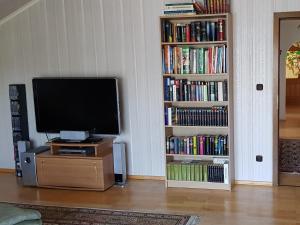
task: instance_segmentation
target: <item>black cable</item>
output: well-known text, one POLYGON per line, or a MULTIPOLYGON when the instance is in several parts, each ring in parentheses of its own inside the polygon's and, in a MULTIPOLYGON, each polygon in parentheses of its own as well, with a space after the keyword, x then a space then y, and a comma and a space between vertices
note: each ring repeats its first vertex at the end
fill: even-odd
POLYGON ((47 141, 50 142, 50 140, 47 133, 45 133, 46 135, 47 141))

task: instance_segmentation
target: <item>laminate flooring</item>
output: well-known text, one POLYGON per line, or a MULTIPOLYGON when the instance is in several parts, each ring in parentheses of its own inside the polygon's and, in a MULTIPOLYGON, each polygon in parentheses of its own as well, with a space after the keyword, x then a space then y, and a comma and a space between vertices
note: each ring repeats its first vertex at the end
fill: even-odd
POLYGON ((232 191, 222 191, 176 188, 172 188, 166 189, 163 181, 143 180, 130 180, 125 187, 115 186, 104 192, 64 190, 39 188, 33 187, 23 187, 18 179, 12 174, 1 173, 0 176, 0 202, 7 202, 22 203, 77 207, 83 207, 134 211, 187 214, 199 215, 201 220, 200 225, 300 225, 300 188, 294 187, 270 187, 254 186, 236 185, 232 191))

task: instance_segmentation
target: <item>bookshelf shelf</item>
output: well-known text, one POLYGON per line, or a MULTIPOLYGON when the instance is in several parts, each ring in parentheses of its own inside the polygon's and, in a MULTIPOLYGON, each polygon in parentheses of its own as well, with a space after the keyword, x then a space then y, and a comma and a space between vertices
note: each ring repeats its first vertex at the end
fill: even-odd
POLYGON ((205 160, 207 159, 211 160, 213 158, 228 159, 229 157, 230 156, 212 155, 194 155, 178 154, 166 154, 167 157, 171 157, 175 159, 176 160, 184 159, 187 160, 205 160))
POLYGON ((169 126, 171 125, 165 125, 166 128, 184 128, 182 129, 191 128, 191 129, 196 128, 206 130, 210 130, 212 129, 217 130, 215 129, 222 130, 228 130, 228 127, 222 127, 218 126, 220 127, 214 126, 187 126, 179 125, 175 125, 169 126))
POLYGON ((165 125, 165 137, 166 187, 214 189, 231 190, 231 185, 233 178, 233 117, 232 64, 231 14, 227 13, 219 14, 189 15, 171 15, 160 17, 161 27, 162 72, 164 101, 163 100, 165 124, 216 124, 221 126, 197 126, 165 125), (197 148, 197 155, 181 154, 168 154, 172 152, 188 152, 197 148), (212 154, 215 145, 224 155, 206 155, 202 152, 212 154), (195 176, 193 180, 198 181, 182 181, 179 177, 185 174, 190 177, 195 176), (205 179, 196 179, 196 173, 202 174, 205 179), (223 183, 213 182, 201 182, 204 181, 223 181, 223 183), (193 101, 197 99, 208 101, 193 101))
POLYGON ((172 45, 181 46, 179 45, 188 46, 212 46, 216 45, 227 44, 227 41, 204 41, 202 42, 162 42, 162 45, 172 45))
POLYGON ((195 77, 200 78, 208 76, 211 77, 213 76, 214 78, 221 77, 226 77, 227 79, 228 74, 226 73, 222 73, 220 74, 164 74, 163 76, 167 77, 172 76, 188 77, 195 77))
POLYGON ((228 74, 164 74, 163 77, 166 78, 171 77, 177 79, 183 79, 199 81, 219 81, 228 80, 229 78, 228 74))
POLYGON ((221 13, 219 14, 207 14, 189 15, 165 15, 160 17, 161 19, 174 20, 187 20, 185 19, 198 20, 196 21, 203 19, 220 18, 222 18, 226 20, 229 15, 229 13, 221 13))
POLYGON ((231 185, 229 184, 220 183, 208 182, 190 181, 183 181, 167 180, 166 182, 168 187, 186 188, 193 188, 210 189, 228 190, 231 190, 231 185))
POLYGON ((165 104, 171 104, 175 106, 183 107, 184 106, 193 106, 191 107, 200 106, 208 107, 217 106, 224 106, 228 105, 228 101, 164 101, 165 104))

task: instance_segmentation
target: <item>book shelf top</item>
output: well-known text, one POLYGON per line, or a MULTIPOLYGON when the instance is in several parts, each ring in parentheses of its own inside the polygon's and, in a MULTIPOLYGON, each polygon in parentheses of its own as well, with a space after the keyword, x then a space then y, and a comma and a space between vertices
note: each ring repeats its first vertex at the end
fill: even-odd
POLYGON ((180 158, 195 159, 205 159, 210 158, 208 159, 215 158, 227 159, 230 157, 227 155, 196 155, 180 154, 166 154, 167 157, 176 157, 180 158))
POLYGON ((220 106, 224 106, 228 105, 228 101, 164 101, 165 106, 166 105, 170 105, 182 107, 193 107, 198 106, 205 107, 220 106))
POLYGON ((214 45, 227 44, 227 41, 225 40, 223 41, 208 41, 192 42, 163 42, 160 44, 165 45, 182 45, 186 46, 193 45, 205 45, 210 46, 214 45))
POLYGON ((200 129, 201 128, 203 130, 208 130, 212 129, 217 130, 226 130, 229 128, 226 126, 194 126, 178 125, 165 125, 166 128, 196 128, 200 129))
POLYGON ((198 19, 209 18, 226 18, 228 17, 230 13, 221 13, 219 14, 204 14, 188 15, 179 15, 181 14, 175 15, 166 15, 160 16, 160 19, 162 20, 166 20, 187 19, 195 19, 200 18, 198 19))
POLYGON ((228 73, 223 73, 221 74, 163 74, 163 77, 173 77, 177 79, 185 79, 198 80, 200 79, 204 81, 208 81, 225 80, 229 78, 228 73))

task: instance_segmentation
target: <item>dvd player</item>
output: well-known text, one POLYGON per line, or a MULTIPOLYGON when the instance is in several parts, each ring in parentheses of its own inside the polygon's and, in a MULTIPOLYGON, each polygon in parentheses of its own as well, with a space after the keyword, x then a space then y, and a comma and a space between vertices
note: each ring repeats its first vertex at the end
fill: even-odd
POLYGON ((75 154, 86 155, 90 155, 94 153, 94 148, 62 148, 58 150, 58 153, 61 154, 75 154))

